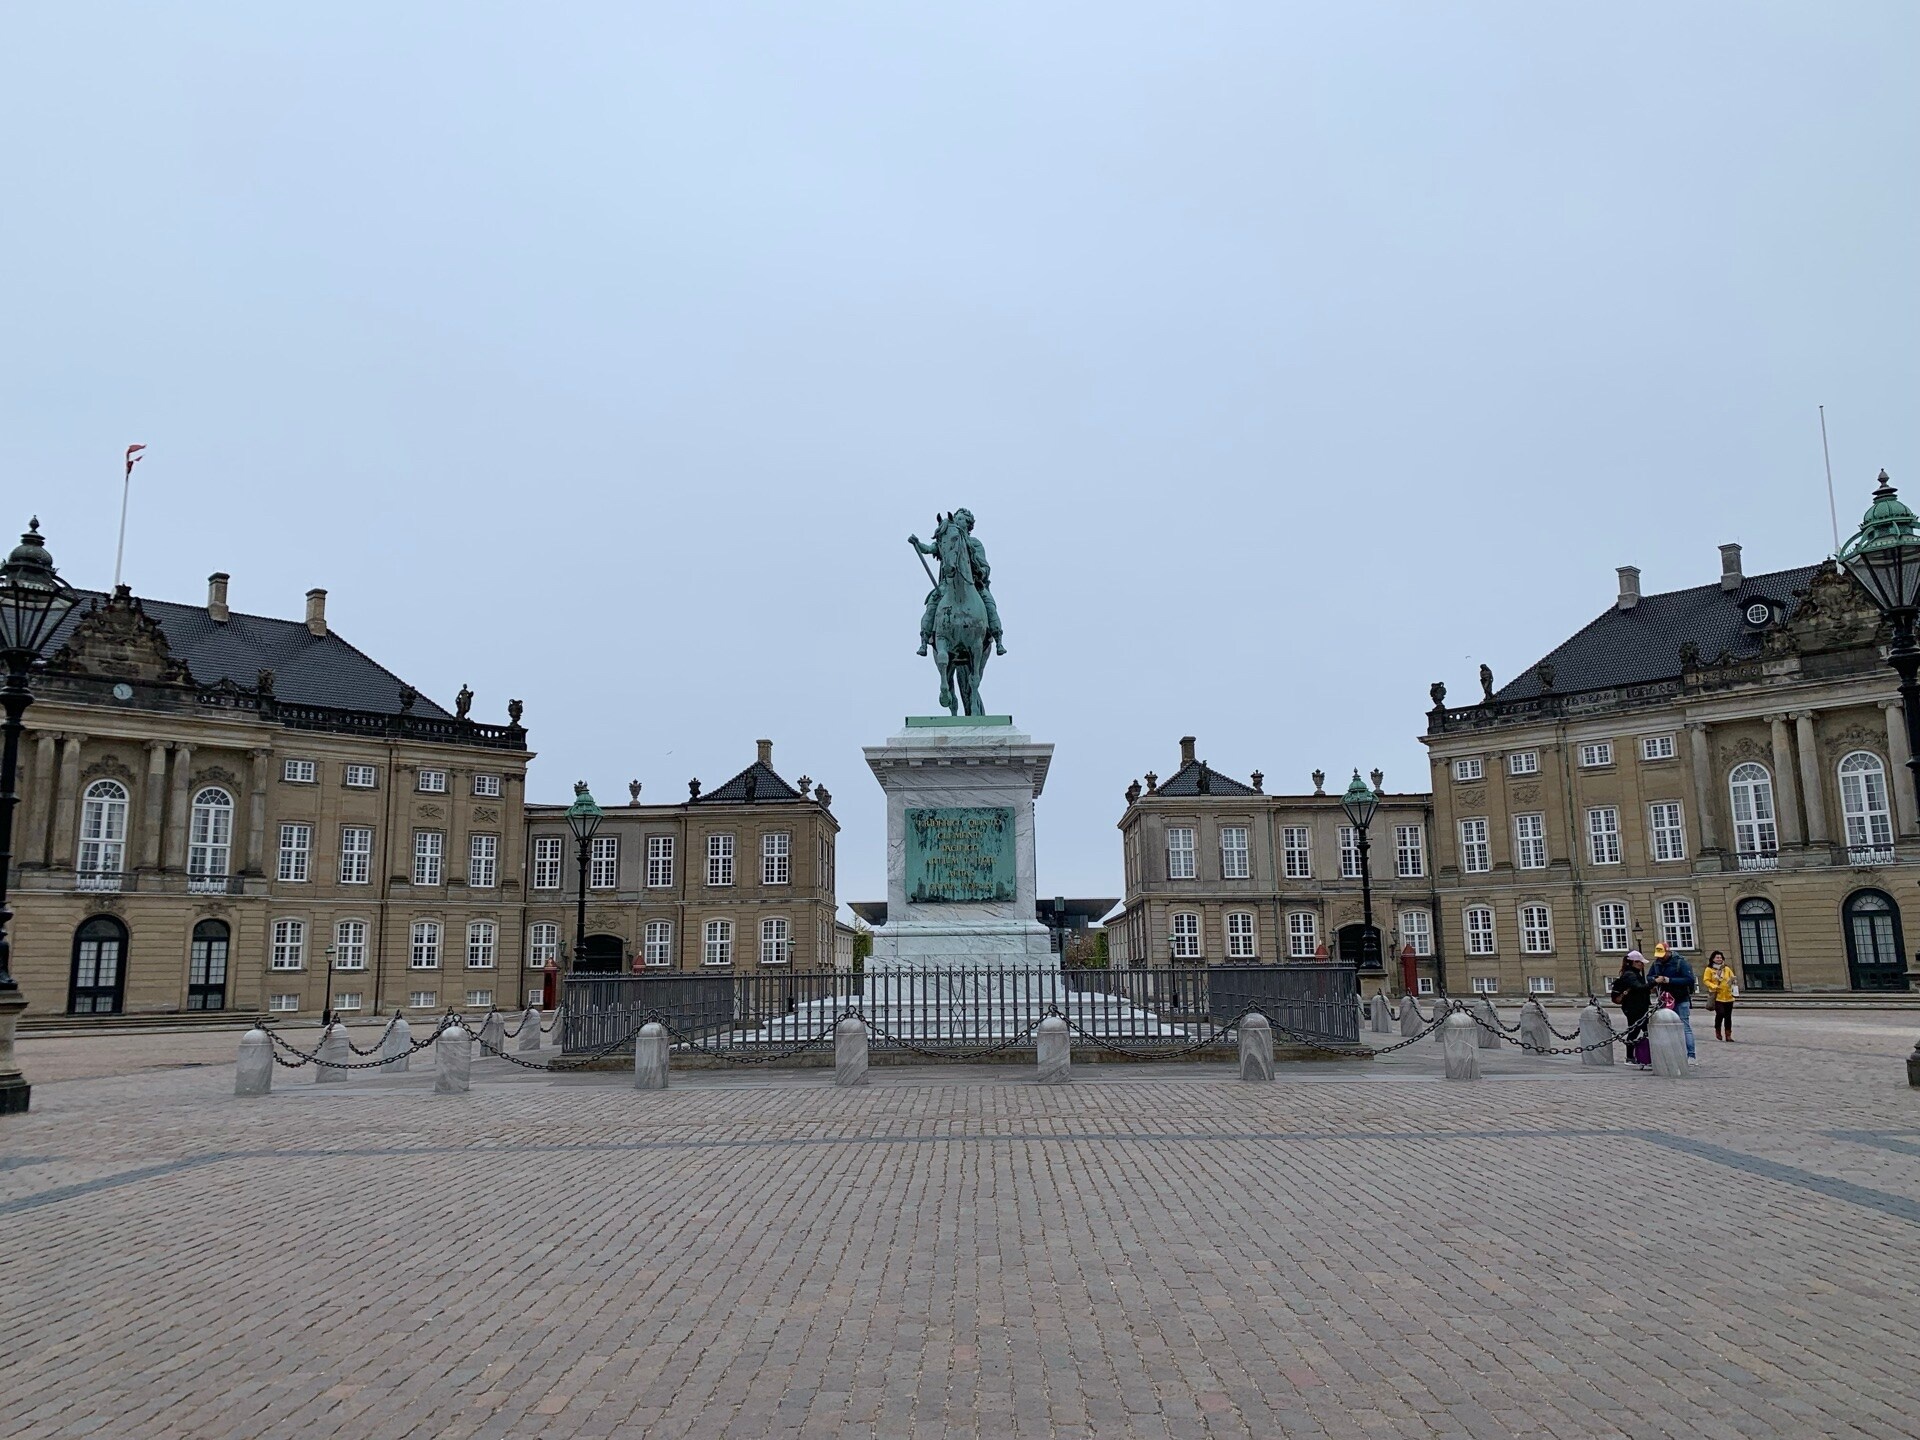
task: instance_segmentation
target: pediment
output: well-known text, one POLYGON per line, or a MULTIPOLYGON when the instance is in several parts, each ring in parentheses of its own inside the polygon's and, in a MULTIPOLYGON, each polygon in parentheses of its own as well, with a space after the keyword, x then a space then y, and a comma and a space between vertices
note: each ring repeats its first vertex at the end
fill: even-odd
POLYGON ((139 601, 123 586, 103 604, 98 604, 77 622, 63 647, 46 663, 52 673, 154 683, 192 684, 193 678, 187 666, 173 656, 161 626, 145 613, 139 601))

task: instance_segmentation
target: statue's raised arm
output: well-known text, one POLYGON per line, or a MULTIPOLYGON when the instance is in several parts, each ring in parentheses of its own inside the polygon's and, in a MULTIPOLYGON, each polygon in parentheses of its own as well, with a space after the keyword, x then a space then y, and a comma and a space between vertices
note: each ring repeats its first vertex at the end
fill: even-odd
POLYGON ((990 653, 1005 654, 999 614, 990 587, 990 571, 982 542, 973 536, 974 518, 970 511, 962 508, 942 518, 931 546, 910 535, 910 542, 919 554, 939 556, 939 573, 922 613, 920 655, 932 648, 941 680, 940 700, 950 713, 986 714, 978 688, 990 653))

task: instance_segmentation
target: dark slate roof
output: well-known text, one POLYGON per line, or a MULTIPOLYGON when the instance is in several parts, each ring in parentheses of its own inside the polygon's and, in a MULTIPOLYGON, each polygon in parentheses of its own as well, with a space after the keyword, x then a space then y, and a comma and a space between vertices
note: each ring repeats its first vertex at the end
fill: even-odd
MULTIPOLYGON (((324 706, 382 714, 398 714, 401 679, 331 631, 325 637, 314 637, 303 622, 232 613, 226 623, 215 622, 204 608, 139 597, 141 611, 160 625, 173 656, 185 663, 198 683, 211 686, 225 679, 248 689, 257 683, 259 670, 270 669, 275 673, 275 698, 293 704, 324 706)), ((55 654, 83 615, 108 600, 102 592, 81 590, 81 600, 56 633, 45 653, 55 654)), ((410 713, 423 718, 452 719, 451 713, 421 695, 410 713)))
MULTIPOLYGON (((1200 795, 1199 778, 1202 762, 1196 762, 1182 767, 1176 774, 1159 784, 1153 793, 1162 796, 1184 797, 1200 795)), ((1249 785, 1208 767, 1210 794, 1216 796, 1252 796, 1260 793, 1249 785)))
POLYGON ((748 803, 747 778, 751 773, 755 778, 754 803, 803 800, 804 796, 769 767, 756 761, 724 784, 699 796, 694 803, 748 803))
POLYGON ((1790 617, 1798 603, 1797 590, 1804 590, 1822 567, 1817 565, 1749 577, 1731 594, 1715 584, 1644 596, 1631 611, 1612 607, 1495 693, 1498 700, 1532 699, 1543 693, 1538 664, 1550 664, 1554 672, 1553 693, 1561 694, 1645 683, 1680 676, 1682 645, 1692 642, 1702 663, 1713 662, 1725 654, 1736 660, 1759 655, 1763 633, 1746 625, 1742 611, 1754 599, 1766 599, 1781 607, 1782 618, 1790 617))

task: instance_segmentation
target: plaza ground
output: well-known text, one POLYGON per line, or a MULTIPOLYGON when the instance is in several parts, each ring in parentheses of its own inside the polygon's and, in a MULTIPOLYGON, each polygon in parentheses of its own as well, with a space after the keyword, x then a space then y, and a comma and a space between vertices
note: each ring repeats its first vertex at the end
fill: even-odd
POLYGON ((835 1090, 824 1071, 675 1074, 673 1090, 637 1094, 615 1076, 541 1077, 482 1060, 468 1096, 434 1097, 430 1067, 328 1087, 280 1070, 271 1098, 232 1097, 235 1031, 23 1040, 35 1110, 0 1124, 0 1191, 10 1363, 0 1395, 0 1436, 560 1437, 1442 1436, 1913 1437, 1920 1423, 1920 1097, 1903 1070, 1920 1013, 1805 1011, 1744 1014, 1734 1046, 1701 1036, 1698 1075, 1683 1082, 1500 1051, 1479 1084, 1443 1083, 1431 1041, 1377 1062, 1286 1066, 1275 1085, 1245 1085, 1219 1066, 1088 1066, 1071 1088, 1034 1087, 1018 1069, 878 1068, 866 1090, 835 1090))

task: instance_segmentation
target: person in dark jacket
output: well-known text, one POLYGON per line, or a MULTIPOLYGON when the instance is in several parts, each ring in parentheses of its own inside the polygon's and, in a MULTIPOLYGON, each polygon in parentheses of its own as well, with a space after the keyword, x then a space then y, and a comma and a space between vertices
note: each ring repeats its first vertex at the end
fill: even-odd
POLYGON ((1695 1040, 1691 1025, 1691 1003, 1696 985, 1696 977, 1689 963, 1681 956, 1671 952, 1665 942, 1656 945, 1654 963, 1647 979, 1656 997, 1663 993, 1672 1000, 1673 1007, 1682 1021, 1685 1037, 1687 1059, 1692 1062, 1696 1057, 1695 1040))
POLYGON ((1620 1008, 1627 1025, 1627 1032, 1634 1037, 1628 1041, 1628 1054, 1630 1062, 1646 1070, 1650 1064, 1650 1047, 1644 1024, 1651 1005, 1651 993, 1646 974, 1644 957, 1638 950, 1628 952, 1623 961, 1621 971, 1613 980, 1610 990, 1610 999, 1620 1008))

